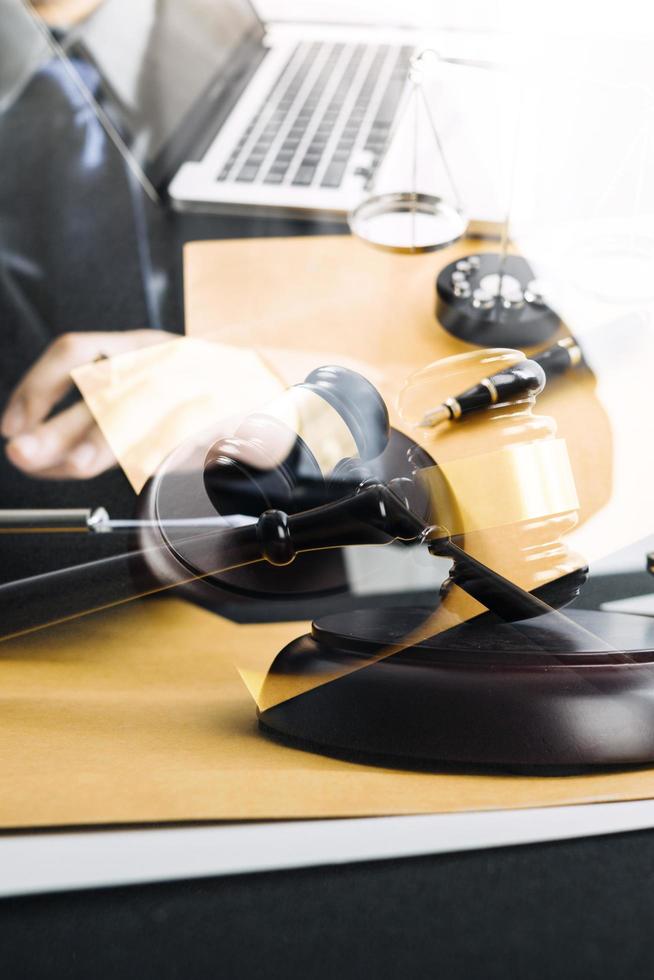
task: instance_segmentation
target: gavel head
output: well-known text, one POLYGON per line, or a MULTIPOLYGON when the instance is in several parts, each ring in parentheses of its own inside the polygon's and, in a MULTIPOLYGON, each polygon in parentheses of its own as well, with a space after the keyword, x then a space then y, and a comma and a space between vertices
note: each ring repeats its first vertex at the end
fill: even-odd
MULTIPOLYGON (((535 396, 542 390, 542 378, 529 374, 532 382, 516 400, 498 403, 457 423, 427 431, 422 444, 438 459, 438 466, 421 470, 420 478, 429 489, 432 522, 444 525, 468 553, 526 591, 535 592, 555 608, 574 599, 587 576, 586 562, 567 547, 564 536, 577 524, 579 504, 566 441, 557 437, 554 419, 534 413, 535 396)), ((400 398, 400 412, 407 423, 417 422, 429 407, 489 376, 497 377, 509 368, 529 372, 529 363, 520 352, 508 349, 491 349, 458 355, 433 363, 409 378, 400 398)), ((454 567, 444 589, 445 600, 465 618, 484 610, 476 606, 455 587, 465 588, 466 569, 454 567)))
POLYGON ((316 597, 351 592, 351 580, 342 549, 330 546, 328 521, 324 523, 325 550, 298 555, 292 563, 277 568, 264 562, 221 570, 210 554, 198 567, 192 537, 208 527, 218 531, 256 522, 264 511, 275 509, 293 515, 345 497, 366 481, 386 484, 398 477, 409 477, 416 466, 434 464, 408 437, 391 428, 385 402, 374 386, 362 376, 346 368, 326 366, 312 371, 303 383, 288 389, 272 404, 241 421, 229 437, 212 441, 203 435, 179 447, 157 472, 144 496, 142 514, 152 526, 150 533, 141 535, 143 546, 162 544, 154 571, 158 580, 177 582, 194 578, 184 589, 200 601, 213 605, 217 600, 241 605, 253 598, 274 601, 293 600, 293 617, 301 611, 303 618, 317 614, 316 597))
POLYGON ((207 494, 220 515, 245 514, 257 516, 266 509, 275 508, 291 513, 317 506, 336 496, 341 496, 363 476, 360 463, 379 457, 387 447, 389 438, 389 419, 385 403, 373 385, 358 373, 342 367, 326 366, 312 371, 303 383, 293 386, 265 409, 246 418, 231 437, 218 440, 208 450, 204 465, 204 481, 207 494))

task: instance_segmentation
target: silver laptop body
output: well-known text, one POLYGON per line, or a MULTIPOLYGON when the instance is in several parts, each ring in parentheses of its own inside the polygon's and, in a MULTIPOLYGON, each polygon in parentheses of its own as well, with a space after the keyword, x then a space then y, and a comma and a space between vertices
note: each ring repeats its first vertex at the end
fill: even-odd
POLYGON ((380 158, 403 93, 415 35, 398 30, 322 25, 283 24, 265 28, 248 0, 107 0, 67 44, 69 57, 92 63, 102 81, 98 101, 140 168, 149 186, 179 209, 249 212, 258 209, 299 216, 343 215, 361 199, 365 184, 380 158))

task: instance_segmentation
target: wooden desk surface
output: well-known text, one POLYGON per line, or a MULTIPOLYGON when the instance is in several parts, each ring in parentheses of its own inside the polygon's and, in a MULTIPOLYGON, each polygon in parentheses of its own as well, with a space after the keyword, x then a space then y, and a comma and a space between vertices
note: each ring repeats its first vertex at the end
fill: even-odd
POLYGON ((257 733, 255 706, 231 662, 244 644, 264 661, 307 626, 299 623, 240 626, 176 599, 137 602, 0 644, 0 770, 5 790, 0 801, 0 828, 199 820, 334 817, 508 808, 650 797, 654 792, 654 770, 555 778, 410 773, 344 762, 278 745, 257 733))

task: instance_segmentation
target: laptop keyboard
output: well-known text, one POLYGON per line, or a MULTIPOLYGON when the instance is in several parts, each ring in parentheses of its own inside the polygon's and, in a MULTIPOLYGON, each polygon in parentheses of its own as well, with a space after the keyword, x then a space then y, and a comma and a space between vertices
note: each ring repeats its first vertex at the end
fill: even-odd
POLYGON ((299 44, 272 86, 266 99, 244 129, 217 177, 219 181, 336 189, 341 186, 354 152, 366 150, 364 176, 373 173, 383 151, 404 89, 412 48, 316 42, 299 44))

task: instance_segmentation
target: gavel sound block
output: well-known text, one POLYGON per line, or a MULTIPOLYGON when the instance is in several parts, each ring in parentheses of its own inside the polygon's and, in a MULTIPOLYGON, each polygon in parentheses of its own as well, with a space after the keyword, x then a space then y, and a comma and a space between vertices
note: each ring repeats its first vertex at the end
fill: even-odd
MULTIPOLYGON (((451 576, 439 606, 351 610, 314 621, 311 632, 290 643, 274 660, 258 699, 260 730, 297 746, 346 757, 403 766, 501 767, 544 772, 654 762, 654 623, 648 618, 560 608, 577 595, 584 573, 559 563, 556 578, 528 590, 465 550, 466 530, 456 526, 456 500, 450 500, 447 521, 438 521, 447 502, 438 467, 428 453, 390 435, 383 400, 364 379, 340 368, 323 368, 290 392, 291 403, 246 422, 232 439, 219 441, 207 452, 196 502, 242 524, 229 535, 229 559, 170 538, 166 540, 175 561, 193 574, 205 574, 208 567, 224 569, 212 579, 223 588, 226 575, 244 575, 227 586, 258 595, 301 561, 310 561, 303 589, 308 595, 320 580, 312 575, 335 549, 402 541, 453 561, 451 576), (448 606, 453 591, 478 604, 481 612, 465 621, 438 622, 439 613, 448 606)), ((160 520, 168 506, 166 473, 152 487, 149 512, 160 520)), ((527 533, 543 529, 543 501, 522 515, 527 533)), ((531 449, 539 465, 561 456, 559 446, 531 449)), ((554 485, 552 518, 556 524, 568 505, 554 485)), ((293 590, 290 578, 276 591, 293 590)))

